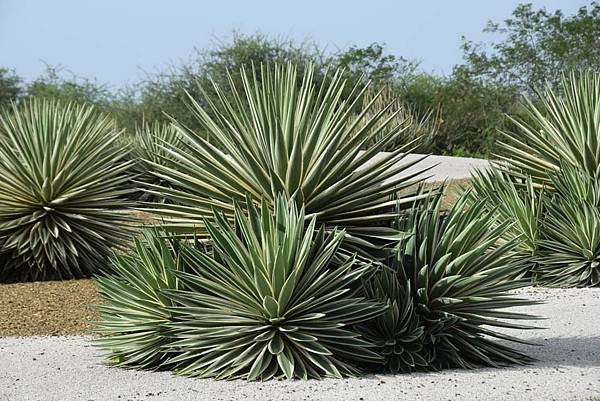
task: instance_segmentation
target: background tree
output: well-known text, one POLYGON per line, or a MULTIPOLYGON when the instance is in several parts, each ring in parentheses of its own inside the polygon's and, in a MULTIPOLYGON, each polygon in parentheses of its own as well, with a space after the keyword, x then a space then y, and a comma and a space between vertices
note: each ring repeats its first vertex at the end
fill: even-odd
POLYGON ((16 75, 14 71, 4 68, 0 68, 0 109, 8 105, 12 102, 16 100, 23 90, 22 83, 22 79, 16 75))
MULTIPOLYGON (((480 43, 463 40, 464 62, 456 66, 450 75, 431 74, 419 69, 419 62, 386 51, 384 44, 375 42, 365 47, 354 46, 330 52, 313 42, 268 37, 260 33, 248 34, 234 33, 231 39, 218 42, 210 48, 196 50, 189 61, 148 75, 141 81, 124 88, 114 89, 85 78, 65 75, 60 69, 51 68, 32 82, 25 84, 10 70, 0 68, 0 104, 32 96, 57 98, 82 103, 92 103, 100 110, 111 114, 119 125, 134 136, 137 129, 145 123, 166 122, 171 116, 192 129, 200 130, 192 111, 186 106, 187 92, 204 107, 210 99, 215 99, 211 79, 222 88, 228 88, 229 73, 235 84, 240 85, 240 67, 248 69, 253 65, 290 62, 300 66, 315 65, 315 83, 321 83, 328 68, 345 68, 349 81, 344 90, 344 98, 349 95, 354 82, 372 80, 374 91, 385 86, 388 98, 407 108, 417 121, 424 121, 433 112, 440 120, 437 125, 437 134, 420 150, 428 153, 486 157, 495 154, 499 130, 508 130, 512 128, 505 114, 522 114, 521 96, 537 96, 534 91, 547 81, 555 87, 562 71, 573 69, 600 70, 600 5, 594 2, 567 16, 560 10, 534 9, 531 4, 518 5, 509 19, 498 23, 490 22, 484 30, 492 36, 491 41, 480 43)), ((233 95, 225 92, 225 98, 233 95)))
POLYGON ((370 80, 377 86, 395 84, 399 81, 403 81, 415 75, 418 69, 419 62, 415 60, 410 60, 391 54, 385 53, 385 44, 375 42, 364 48, 353 46, 347 50, 336 53, 329 57, 328 63, 347 70, 347 74, 355 81, 359 79, 370 80))
POLYGON ((27 84, 23 97, 25 98, 32 97, 57 99, 66 102, 87 103, 108 106, 112 101, 114 96, 109 87, 99 84, 94 80, 92 80, 72 74, 66 77, 61 66, 47 66, 45 72, 39 77, 27 84))
POLYGON ((523 93, 532 94, 548 82, 552 88, 557 88, 562 71, 589 69, 596 71, 600 70, 600 4, 593 2, 588 6, 583 6, 573 15, 566 15, 560 10, 550 12, 544 8, 535 10, 531 4, 522 4, 516 7, 511 17, 500 23, 489 22, 484 31, 502 39, 483 43, 477 43, 463 39, 463 47, 467 70, 473 77, 484 81, 517 86, 523 93))
MULTIPOLYGON (((138 112, 138 119, 142 117, 147 121, 166 120, 170 116, 194 129, 199 129, 192 111, 188 108, 186 92, 202 104, 206 104, 205 95, 213 96, 211 80, 223 88, 228 87, 229 73, 235 84, 241 85, 240 68, 250 69, 253 64, 258 66, 262 63, 285 63, 289 62, 302 66, 312 63, 318 66, 317 70, 320 77, 323 69, 322 53, 315 43, 307 42, 298 43, 291 40, 271 39, 260 33, 249 35, 234 33, 231 42, 219 42, 210 50, 196 50, 191 61, 180 65, 171 65, 166 71, 152 74, 133 88, 139 97, 138 112), (201 87, 206 90, 206 94, 201 91, 201 87)), ((232 94, 226 93, 227 98, 232 94)))

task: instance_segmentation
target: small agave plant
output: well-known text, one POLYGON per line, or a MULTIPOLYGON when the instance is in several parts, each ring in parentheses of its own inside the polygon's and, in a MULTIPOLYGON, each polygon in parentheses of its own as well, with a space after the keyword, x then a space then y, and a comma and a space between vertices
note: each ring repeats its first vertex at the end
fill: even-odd
POLYGON ((146 369, 173 369, 180 374, 201 377, 259 379, 340 377, 358 374, 360 366, 381 363, 381 358, 353 327, 382 313, 387 307, 378 300, 370 300, 358 294, 362 277, 370 270, 370 266, 356 261, 354 257, 340 257, 338 250, 344 236, 344 231, 327 232, 316 227, 316 218, 312 218, 306 230, 304 209, 281 197, 276 200, 274 213, 264 201, 259 211, 249 199, 247 212, 238 204, 235 208, 235 225, 218 211, 206 225, 211 239, 208 247, 176 240, 168 242, 156 232, 148 232, 145 239, 136 241, 134 250, 126 255, 115 256, 113 273, 97 280, 104 299, 96 331, 104 336, 98 340, 99 346, 108 352, 109 361, 119 366, 146 369))
POLYGON ((538 263, 535 273, 539 284, 560 287, 600 287, 600 203, 600 182, 585 171, 567 164, 563 164, 558 175, 553 177, 553 185, 556 189, 552 197, 547 200, 546 213, 542 223, 544 236, 540 243, 538 263))
POLYGON ((513 119, 516 130, 512 132, 506 132, 506 142, 502 144, 500 158, 504 162, 500 164, 512 175, 523 178, 530 177, 536 184, 552 187, 552 177, 564 163, 576 166, 597 179, 600 175, 600 101, 600 74, 591 72, 573 72, 562 77, 560 90, 547 89, 540 94, 538 103, 527 101, 527 119, 513 119))
POLYGON ((526 314, 504 311, 511 307, 529 305, 533 302, 506 292, 529 285, 529 280, 518 278, 527 262, 512 255, 519 242, 515 237, 507 241, 510 224, 487 210, 482 202, 473 204, 468 194, 464 194, 455 206, 448 212, 441 210, 441 194, 430 194, 427 202, 416 204, 411 212, 402 216, 398 222, 399 228, 411 233, 410 237, 400 242, 385 267, 365 281, 364 288, 368 298, 386 303, 389 307, 384 313, 359 327, 365 338, 376 346, 374 350, 382 356, 384 363, 378 367, 388 372, 408 372, 418 370, 434 370, 453 367, 472 368, 483 366, 498 366, 515 363, 522 364, 530 360, 527 356, 494 339, 513 341, 520 340, 492 329, 498 327, 519 329, 532 328, 510 321, 535 318, 526 314))
POLYGON ((170 342, 170 338, 167 334, 166 325, 174 319, 174 314, 169 308, 177 305, 161 291, 165 289, 182 289, 181 283, 175 272, 185 269, 179 253, 180 245, 176 239, 166 240, 163 233, 153 230, 145 231, 143 238, 135 238, 133 248, 125 254, 115 254, 112 262, 113 266, 110 275, 97 277, 98 290, 105 302, 98 306, 99 319, 96 323, 96 332, 101 336, 95 343, 107 353, 109 362, 117 366, 142 369, 166 369, 172 367, 169 361, 174 355, 165 349, 170 342))
POLYGON ((19 106, 15 105, 0 117, 0 247, 0 281, 15 281, 82 278, 91 276, 106 265, 114 248, 123 248, 131 236, 131 218, 124 211, 131 205, 124 199, 131 191, 128 186, 130 163, 125 161, 126 149, 116 146, 119 135, 109 117, 97 114, 92 106, 79 106, 44 100, 32 100, 19 106))
POLYGON ((547 88, 536 104, 530 102, 527 106, 528 116, 526 120, 513 119, 517 130, 506 133, 507 141, 502 146, 501 161, 492 172, 475 176, 472 194, 476 202, 482 201, 503 220, 515 222, 507 233, 509 237, 521 238, 521 245, 516 249, 515 257, 531 259, 533 278, 541 285, 565 287, 600 286, 600 239, 597 228, 600 221, 600 188, 598 180, 600 173, 600 74, 592 72, 574 72, 562 77, 560 91, 547 88))
POLYGON ((249 202, 247 215, 238 203, 235 209, 235 228, 222 213, 215 213, 213 221, 205 222, 212 240, 213 254, 208 254, 192 247, 185 248, 184 259, 190 271, 177 273, 184 289, 164 291, 178 306, 172 309, 179 317, 169 325, 174 340, 168 347, 180 354, 172 360, 179 374, 203 377, 258 379, 263 380, 280 377, 300 379, 356 375, 359 364, 379 362, 380 358, 352 327, 379 315, 386 307, 379 302, 366 299, 356 294, 357 285, 370 266, 356 263, 353 257, 339 259, 336 254, 344 236, 344 231, 327 232, 316 227, 316 217, 311 217, 308 229, 304 227, 305 217, 303 209, 279 196, 273 214, 264 201, 259 211, 249 202))

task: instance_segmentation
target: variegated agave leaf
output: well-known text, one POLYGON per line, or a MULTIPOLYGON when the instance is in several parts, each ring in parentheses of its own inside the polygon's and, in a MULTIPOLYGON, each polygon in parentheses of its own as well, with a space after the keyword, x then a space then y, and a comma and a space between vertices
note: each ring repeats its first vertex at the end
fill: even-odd
POLYGON ((560 90, 556 91, 549 88, 539 95, 539 103, 528 102, 528 116, 527 120, 513 119, 517 129, 513 132, 506 132, 507 140, 503 147, 500 157, 504 162, 500 165, 512 174, 524 178, 530 175, 536 184, 552 187, 552 177, 559 169, 562 162, 578 167, 596 178, 600 177, 600 74, 593 72, 575 72, 563 76, 560 90))
POLYGON ((99 318, 95 325, 95 330, 101 337, 96 340, 97 345, 105 351, 110 363, 122 367, 145 369, 164 369, 171 368, 170 360, 174 354, 165 349, 171 340, 165 325, 173 320, 173 313, 168 308, 176 304, 160 291, 167 289, 181 289, 181 284, 176 276, 176 272, 184 269, 179 253, 179 245, 176 239, 166 240, 163 234, 156 231, 147 231, 142 239, 136 239, 133 248, 125 255, 114 254, 111 274, 97 278, 99 292, 104 302, 98 306, 99 318))
POLYGON ((542 223, 543 227, 544 237, 540 245, 540 253, 536 276, 540 283, 544 285, 563 287, 569 287, 600 286, 600 181, 581 169, 567 164, 562 164, 560 173, 553 178, 553 184, 556 189, 555 193, 546 203, 547 212, 542 223))
MULTIPOLYGON (((175 204, 156 207, 154 211, 166 218, 166 229, 182 235, 206 234, 203 218, 216 208, 232 217, 233 211, 232 199, 243 202, 247 193, 255 199, 267 199, 271 209, 279 193, 290 199, 294 197, 305 205, 307 219, 315 218, 328 229, 339 227, 346 229, 346 242, 354 248, 373 252, 403 237, 390 223, 396 218, 397 192, 413 184, 423 171, 417 168, 406 172, 423 158, 403 163, 406 152, 411 151, 412 143, 388 153, 379 153, 408 128, 408 122, 398 120, 383 107, 375 114, 368 113, 377 96, 361 111, 360 119, 354 116, 366 87, 356 86, 348 100, 341 97, 347 84, 340 71, 328 75, 320 85, 313 80, 314 68, 309 67, 301 77, 293 65, 276 65, 241 71, 243 87, 237 87, 231 82, 232 98, 225 97, 223 88, 213 87, 218 99, 212 103, 207 95, 207 110, 191 97, 190 104, 203 128, 204 132, 194 132, 181 125, 176 125, 186 143, 185 150, 165 142, 164 147, 176 163, 176 168, 149 161, 154 167, 155 175, 170 185, 149 185, 149 191, 166 197, 175 204), (367 143, 371 144, 367 150, 362 150, 367 143)), ((403 194, 403 204, 412 203, 414 194, 409 191, 403 194)))
POLYGON ((494 330, 495 327, 522 329, 532 327, 519 324, 513 320, 532 319, 529 315, 507 310, 517 306, 531 305, 533 301, 513 295, 509 291, 529 285, 529 279, 514 279, 523 268, 523 260, 512 258, 511 254, 519 241, 500 241, 511 227, 509 222, 497 224, 496 217, 486 212, 483 203, 475 204, 468 207, 466 197, 461 198, 447 214, 441 210, 441 198, 435 195, 429 204, 422 204, 400 222, 401 228, 412 230, 413 235, 398 245, 396 270, 410 282, 417 313, 424 327, 423 342, 425 359, 431 362, 430 368, 438 369, 448 367, 472 368, 482 366, 497 366, 513 363, 525 363, 531 359, 507 345, 494 340, 499 339, 520 342, 518 339, 494 330))
POLYGON ((122 247, 130 238, 130 218, 125 212, 130 205, 123 198, 130 192, 127 173, 132 164, 123 160, 127 150, 114 145, 119 137, 111 120, 95 112, 91 106, 79 106, 44 100, 32 100, 20 106, 15 106, 0 118, 0 241, 0 277, 1 281, 60 279, 88 277, 106 265, 113 248, 122 247))
POLYGON ((263 202, 260 211, 250 204, 248 215, 238 203, 235 212, 235 228, 227 221, 226 216, 218 212, 206 224, 214 246, 214 256, 189 246, 185 250, 185 261, 192 271, 177 273, 184 286, 184 290, 164 292, 180 306, 172 308, 179 318, 170 325, 174 341, 168 348, 181 353, 172 361, 178 364, 177 373, 201 377, 258 379, 263 380, 276 377, 301 378, 339 377, 357 374, 356 364, 378 362, 380 357, 371 350, 372 345, 351 329, 353 325, 375 317, 386 308, 380 303, 364 299, 350 289, 370 267, 362 265, 356 266, 352 257, 335 264, 333 258, 344 236, 344 232, 316 230, 316 218, 311 218, 306 231, 304 210, 280 196, 275 201, 275 210, 272 215, 267 202, 263 202))
POLYGON ((529 262, 523 273, 529 274, 534 267, 539 245, 542 235, 541 228, 547 194, 544 188, 536 188, 531 178, 528 177, 520 182, 514 182, 513 177, 494 167, 485 171, 478 171, 473 176, 466 200, 469 206, 480 204, 485 208, 485 212, 494 216, 494 221, 499 225, 510 223, 509 227, 501 240, 511 242, 517 241, 517 245, 512 252, 514 257, 529 262))

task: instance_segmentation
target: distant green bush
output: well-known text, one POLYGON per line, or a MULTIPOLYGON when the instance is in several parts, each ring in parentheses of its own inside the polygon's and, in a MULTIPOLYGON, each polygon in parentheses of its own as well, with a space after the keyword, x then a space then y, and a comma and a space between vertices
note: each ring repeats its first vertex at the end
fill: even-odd
MULTIPOLYGON (((118 125, 133 135, 142 123, 167 122, 170 116, 193 130, 200 130, 192 110, 186 105, 188 94, 203 106, 218 100, 210 85, 211 79, 225 89, 231 79, 235 85, 241 84, 240 68, 260 65, 291 62, 298 66, 313 65, 316 83, 325 78, 327 69, 343 68, 349 83, 372 81, 374 88, 389 88, 389 94, 413 113, 417 121, 424 121, 432 110, 439 119, 435 139, 420 146, 422 152, 453 155, 489 157, 498 151, 499 131, 511 130, 515 125, 505 114, 522 115, 521 97, 528 96, 533 103, 541 100, 535 90, 548 81, 553 89, 559 89, 559 78, 562 71, 584 69, 600 72, 597 38, 600 34, 600 5, 595 2, 580 8, 571 16, 559 11, 551 12, 543 8, 536 11, 532 5, 518 5, 508 20, 497 23, 490 22, 483 32, 494 34, 492 41, 477 43, 464 39, 462 46, 464 61, 446 75, 429 74, 421 70, 418 62, 387 53, 382 43, 373 43, 364 47, 353 46, 334 52, 325 52, 317 43, 275 39, 261 34, 234 34, 231 40, 221 42, 210 48, 196 51, 189 61, 149 74, 142 80, 127 87, 113 90, 92 80, 78 77, 64 78, 56 68, 48 68, 46 74, 27 84, 11 71, 0 69, 0 105, 33 96, 57 98, 68 101, 92 103, 100 110, 111 115, 118 125)), ((344 90, 340 100, 347 99, 353 87, 350 83, 344 90)), ((225 92, 227 99, 233 94, 225 92)))

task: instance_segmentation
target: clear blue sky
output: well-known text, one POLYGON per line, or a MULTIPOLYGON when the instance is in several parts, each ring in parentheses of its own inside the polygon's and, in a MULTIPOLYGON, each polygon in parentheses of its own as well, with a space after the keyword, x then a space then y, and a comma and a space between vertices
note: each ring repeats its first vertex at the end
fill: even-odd
MULTIPOLYGON (((481 31, 488 20, 499 21, 508 17, 517 4, 524 1, 502 0, 297 0, 293 1, 227 0, 196 1, 186 0, 0 0, 0 66, 14 68, 19 75, 31 80, 44 71, 44 63, 59 65, 76 74, 116 86, 134 82, 144 76, 144 71, 155 72, 169 64, 188 60, 194 48, 206 48, 217 39, 228 39, 234 30, 243 33, 261 32, 270 36, 297 39, 310 39, 332 51, 352 45, 365 46, 373 42, 385 42, 388 52, 408 58, 421 60, 423 70, 446 74, 461 60, 460 39, 463 35, 472 40, 485 39, 481 31)), ((590 2, 581 0, 532 1, 536 7, 545 7, 550 10, 561 9, 569 14, 590 2)))

